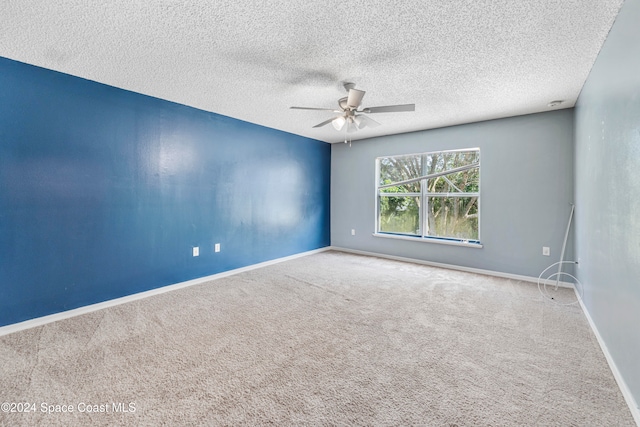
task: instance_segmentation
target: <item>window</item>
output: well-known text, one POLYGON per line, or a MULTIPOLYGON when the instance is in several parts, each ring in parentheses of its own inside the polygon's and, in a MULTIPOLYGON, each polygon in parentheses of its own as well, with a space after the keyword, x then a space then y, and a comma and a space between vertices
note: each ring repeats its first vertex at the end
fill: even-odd
POLYGON ((377 203, 377 234, 396 236, 409 236, 435 241, 480 244, 479 224, 480 182, 480 149, 469 149, 416 154, 412 155, 381 157, 376 159, 377 181, 376 191, 377 203))

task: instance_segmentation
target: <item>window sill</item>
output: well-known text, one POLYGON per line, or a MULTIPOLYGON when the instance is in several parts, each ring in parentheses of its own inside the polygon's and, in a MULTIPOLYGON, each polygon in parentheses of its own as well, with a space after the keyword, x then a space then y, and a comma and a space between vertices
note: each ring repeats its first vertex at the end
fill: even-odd
POLYGON ((375 237, 387 238, 391 239, 404 240, 418 242, 439 244, 475 248, 479 249, 484 247, 480 242, 476 243, 467 241, 457 240, 444 239, 440 238, 431 238, 429 237, 425 238, 418 236, 409 236, 387 233, 373 233, 374 238, 375 237))

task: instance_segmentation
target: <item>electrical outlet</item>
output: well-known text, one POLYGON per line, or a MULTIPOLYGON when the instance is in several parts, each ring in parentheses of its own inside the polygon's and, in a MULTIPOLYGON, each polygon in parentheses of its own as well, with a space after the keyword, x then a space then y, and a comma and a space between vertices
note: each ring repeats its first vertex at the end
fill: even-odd
POLYGON ((354 236, 356 233, 355 229, 352 229, 351 231, 351 235, 354 236))
POLYGON ((199 256, 199 247, 193 247, 192 249, 192 253, 193 257, 195 257, 199 256))
POLYGON ((220 250, 220 243, 216 243, 214 247, 214 252, 220 252, 221 248, 220 250))
POLYGON ((550 256, 550 248, 548 247, 543 247, 542 250, 542 255, 546 256, 550 256))

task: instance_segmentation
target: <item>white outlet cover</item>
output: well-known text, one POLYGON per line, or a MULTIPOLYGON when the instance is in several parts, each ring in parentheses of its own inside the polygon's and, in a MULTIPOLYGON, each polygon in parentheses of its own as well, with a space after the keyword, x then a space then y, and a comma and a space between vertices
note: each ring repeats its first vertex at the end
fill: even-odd
POLYGON ((542 252, 543 255, 546 256, 550 256, 550 248, 548 247, 543 247, 542 252))
POLYGON ((192 255, 195 257, 199 256, 199 247, 193 247, 192 250, 192 255))
POLYGON ((351 231, 351 235, 355 235, 356 233, 355 229, 352 229, 351 231))
POLYGON ((216 243, 214 247, 214 251, 216 252, 220 252, 220 243, 216 243))

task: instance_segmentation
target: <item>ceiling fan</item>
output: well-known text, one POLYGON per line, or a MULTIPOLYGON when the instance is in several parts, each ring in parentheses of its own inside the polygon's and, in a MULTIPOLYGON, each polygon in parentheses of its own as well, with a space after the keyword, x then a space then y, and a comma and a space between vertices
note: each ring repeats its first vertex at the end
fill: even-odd
POLYGON ((331 111, 339 114, 339 115, 313 126, 315 128, 321 127, 331 123, 336 130, 340 131, 346 126, 346 132, 350 133, 368 126, 374 128, 381 124, 366 115, 367 114, 395 112, 408 112, 415 111, 415 104, 410 104, 370 107, 358 109, 366 92, 361 90, 355 89, 355 83, 344 83, 344 87, 349 96, 338 99, 339 110, 328 108, 300 107, 289 107, 293 109, 331 111))

